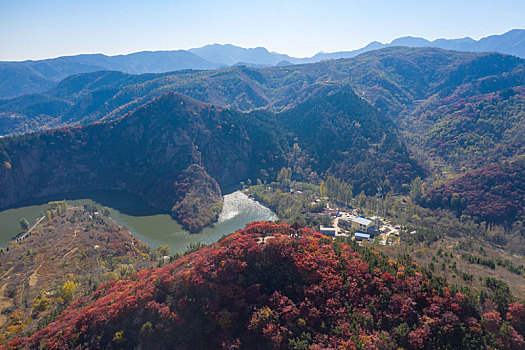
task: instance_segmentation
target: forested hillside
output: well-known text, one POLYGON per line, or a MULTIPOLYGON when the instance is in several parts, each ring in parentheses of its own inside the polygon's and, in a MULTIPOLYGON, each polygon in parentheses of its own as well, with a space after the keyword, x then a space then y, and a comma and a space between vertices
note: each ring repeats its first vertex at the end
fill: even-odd
POLYGON ((50 202, 42 217, 29 232, 25 232, 0 250, 0 265, 3 270, 0 276, 0 342, 3 343, 15 337, 34 332, 53 321, 77 297, 91 293, 100 284, 144 268, 151 268, 155 263, 156 252, 133 236, 126 230, 118 226, 107 214, 106 210, 92 206, 76 207, 67 205, 66 201, 50 202))
POLYGON ((271 127, 265 126, 264 113, 245 115, 238 112, 218 109, 178 94, 170 94, 158 98, 117 121, 106 123, 98 123, 85 127, 66 128, 0 140, 2 156, 0 202, 3 207, 25 199, 74 190, 117 189, 137 194, 154 206, 169 211, 192 231, 198 231, 218 218, 222 203, 221 191, 216 181, 225 186, 236 184, 242 179, 259 176, 258 172, 262 166, 269 172, 284 165, 283 155, 278 138, 271 127), (203 210, 184 210, 187 205, 195 206, 203 210))
POLYGON ((458 292, 427 270, 418 267, 406 256, 396 261, 387 259, 375 251, 329 239, 308 229, 295 230, 286 224, 254 223, 213 245, 203 248, 164 267, 140 272, 102 285, 91 295, 78 299, 54 322, 30 337, 16 339, 8 346, 15 349, 43 346, 50 349, 70 347, 115 349, 122 348, 244 348, 257 349, 280 348, 338 348, 423 349, 456 348, 468 349, 499 348, 520 349, 524 344, 525 309, 523 304, 502 297, 497 286, 483 304, 468 290, 458 292))
POLYGON ((257 68, 236 67, 215 71, 183 71, 166 74, 131 75, 115 72, 97 72, 69 77, 53 89, 41 94, 0 101, 0 129, 2 133, 17 133, 64 125, 86 124, 94 121, 115 119, 163 92, 177 91, 202 101, 242 110, 265 108, 276 111, 288 109, 326 91, 343 88, 355 91, 389 116, 399 128, 409 130, 409 136, 416 148, 427 152, 431 159, 445 162, 459 170, 464 164, 479 166, 488 155, 492 161, 503 153, 510 158, 519 151, 523 130, 519 127, 523 112, 521 108, 525 75, 524 60, 499 54, 464 53, 425 48, 413 49, 396 47, 366 53, 354 58, 283 67, 257 68), (488 148, 495 148, 493 154, 484 154, 488 148), (474 127, 475 134, 465 133, 474 127), (502 129, 511 129, 502 135, 502 129))
MULTIPOLYGON (((337 92, 332 88, 327 96, 312 98, 306 102, 281 114, 280 117, 286 125, 286 130, 290 130, 297 138, 297 145, 294 149, 294 166, 298 175, 304 173, 304 167, 309 167, 321 174, 334 176, 345 180, 351 185, 356 196, 362 191, 369 194, 375 193, 377 186, 381 185, 387 190, 399 191, 417 175, 424 173, 415 160, 411 159, 391 120, 353 93, 345 92, 337 92), (309 156, 310 162, 306 161, 304 155, 309 156)), ((308 173, 304 175, 301 179, 308 179, 308 173)))
POLYGON ((170 93, 154 100, 117 120, 80 127, 71 127, 0 139, 0 206, 7 206, 30 198, 79 190, 116 189, 138 194, 153 206, 169 211, 188 229, 195 233, 216 220, 222 206, 221 189, 236 188, 241 181, 273 181, 281 168, 301 161, 304 167, 293 176, 298 179, 308 179, 334 173, 355 185, 355 191, 373 193, 379 184, 389 183, 392 189, 403 190, 402 186, 421 173, 421 169, 409 157, 392 124, 388 124, 386 117, 353 93, 333 91, 284 114, 259 111, 243 113, 202 103, 180 94, 170 93), (306 134, 301 126, 308 126, 310 130, 306 134))
POLYGON ((427 201, 430 206, 438 206, 452 209, 460 215, 467 215, 491 223, 509 223, 524 218, 525 214, 525 159, 522 157, 514 162, 480 168, 453 179, 439 186, 430 189, 427 193, 428 197, 427 201))
POLYGON ((81 73, 112 70, 134 74, 167 72, 186 69, 214 69, 227 66, 242 65, 251 67, 278 66, 319 62, 325 60, 349 58, 374 50, 391 47, 431 47, 449 50, 475 52, 496 52, 525 58, 525 52, 522 44, 525 37, 525 29, 514 29, 501 35, 493 35, 476 41, 470 38, 454 39, 438 39, 431 42, 423 38, 403 37, 386 44, 375 41, 360 49, 328 53, 320 52, 311 57, 299 58, 268 51, 265 47, 245 48, 227 44, 213 44, 187 50, 155 51, 145 51, 122 55, 108 56, 101 54, 85 54, 32 61, 11 62, 0 61, 0 98, 12 98, 27 94, 40 93, 54 87, 63 78, 81 73))
POLYGON ((4 1, 0 0, 0 195, 0 350, 165 350, 525 350, 525 27, 525 0, 428 2, 346 1, 305 2, 279 1, 4 1), (370 42, 357 50, 327 52, 357 43, 370 42), (391 42, 370 41, 387 36, 391 42), (439 32, 457 39, 438 38, 439 32))
POLYGON ((525 85, 514 88, 509 88, 486 94, 475 95, 466 97, 460 93, 444 98, 435 99, 418 107, 413 113, 413 117, 407 118, 406 124, 410 134, 417 138, 412 141, 436 162, 446 164, 452 168, 455 172, 484 166, 493 163, 498 163, 525 153, 525 85))
MULTIPOLYGON (((150 74, 131 76, 118 73, 99 72, 73 76, 61 82, 57 87, 37 96, 18 98, 0 101, 0 111, 4 118, 14 115, 30 118, 41 117, 39 125, 54 124, 86 123, 98 120, 118 117, 137 106, 164 92, 176 91, 205 102, 231 107, 240 110, 251 110, 255 108, 269 108, 275 111, 289 108, 306 100, 320 88, 327 86, 347 86, 371 102, 376 107, 396 117, 400 112, 410 112, 417 102, 431 98, 437 93, 443 98, 466 89, 467 96, 496 91, 525 84, 524 61, 515 57, 496 54, 455 52, 426 48, 415 49, 395 47, 366 53, 354 58, 291 66, 260 68, 235 67, 212 71, 184 71, 162 74, 150 74)), ((10 130, 3 130, 4 135, 17 129, 14 124, 10 130)), ((23 118, 17 124, 27 123, 29 119, 23 118)))

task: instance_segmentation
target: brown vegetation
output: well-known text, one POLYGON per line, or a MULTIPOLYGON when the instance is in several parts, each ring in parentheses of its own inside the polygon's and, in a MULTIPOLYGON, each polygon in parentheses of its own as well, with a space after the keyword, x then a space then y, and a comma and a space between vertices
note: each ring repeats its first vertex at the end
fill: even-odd
POLYGON ((117 278, 141 268, 152 266, 149 254, 149 247, 140 242, 124 229, 118 227, 111 219, 100 214, 92 208, 70 207, 59 215, 55 206, 51 220, 43 219, 26 238, 9 242, 8 246, 0 251, 0 331, 4 340, 40 328, 56 317, 72 299, 90 292, 103 282, 117 278))

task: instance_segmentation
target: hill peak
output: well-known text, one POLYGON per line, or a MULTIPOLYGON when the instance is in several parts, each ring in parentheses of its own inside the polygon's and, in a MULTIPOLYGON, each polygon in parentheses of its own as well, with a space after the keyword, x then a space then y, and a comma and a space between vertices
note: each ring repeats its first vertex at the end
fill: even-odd
MULTIPOLYGON (((139 118, 142 118, 142 113, 147 112, 152 108, 156 109, 160 108, 165 111, 171 113, 183 112, 187 113, 196 112, 208 107, 212 105, 198 100, 178 92, 170 91, 156 97, 131 111, 127 113, 117 120, 118 121, 125 118, 132 118, 136 115, 139 115, 139 118)), ((147 116, 156 118, 165 116, 165 113, 152 113, 147 116)))
POLYGON ((404 37, 398 38, 392 41, 389 45, 392 46, 406 46, 410 47, 417 46, 422 46, 426 45, 430 43, 431 42, 423 38, 410 36, 408 36, 404 37))
MULTIPOLYGON (((426 347, 457 348, 468 342, 471 348, 482 348, 485 342, 505 342, 513 347, 523 345, 523 338, 507 337, 498 332, 499 328, 481 322, 482 317, 475 308, 466 309, 463 305, 469 305, 464 295, 453 292, 440 280, 421 273, 409 259, 393 261, 376 252, 352 244, 337 242, 309 229, 295 229, 286 224, 255 222, 215 244, 203 248, 164 267, 143 271, 103 285, 91 295, 75 302, 55 321, 29 338, 17 339, 10 344, 16 348, 45 346, 49 348, 79 347, 84 348, 114 348, 116 341, 121 348, 285 348, 298 343, 314 348, 355 348, 364 342, 372 348, 396 348, 402 346, 417 349, 426 347)), ((506 320, 509 332, 517 333, 506 320)))

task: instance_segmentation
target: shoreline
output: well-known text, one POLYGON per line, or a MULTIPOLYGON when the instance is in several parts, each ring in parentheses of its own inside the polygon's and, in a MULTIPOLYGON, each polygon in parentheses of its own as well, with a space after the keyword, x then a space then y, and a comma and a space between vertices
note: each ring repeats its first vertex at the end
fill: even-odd
MULTIPOLYGON (((126 201, 130 196, 115 194, 115 191, 106 192, 107 195, 117 197, 115 202, 122 201, 126 202, 128 208, 122 208, 117 205, 109 206, 103 204, 120 204, 104 201, 97 201, 89 198, 80 198, 67 200, 68 207, 81 206, 85 203, 95 205, 101 210, 106 207, 110 210, 110 217, 119 226, 125 228, 138 239, 153 247, 163 244, 169 244, 173 251, 184 251, 189 243, 198 242, 210 243, 219 239, 223 234, 244 228, 245 222, 258 221, 273 221, 278 220, 277 214, 262 203, 250 197, 240 189, 223 196, 224 204, 223 209, 219 215, 218 221, 206 227, 199 233, 192 233, 183 229, 179 222, 169 214, 146 207, 138 208, 138 206, 143 206, 144 202, 132 196, 131 201, 126 201)), ((39 206, 34 205, 12 209, 13 211, 0 211, 0 221, 2 221, 2 213, 10 228, 0 228, 0 238, 3 242, 2 246, 5 248, 9 242, 14 241, 24 232, 15 236, 10 232, 20 231, 19 221, 22 216, 32 220, 32 225, 42 216, 41 212, 45 212, 47 202, 39 206)))

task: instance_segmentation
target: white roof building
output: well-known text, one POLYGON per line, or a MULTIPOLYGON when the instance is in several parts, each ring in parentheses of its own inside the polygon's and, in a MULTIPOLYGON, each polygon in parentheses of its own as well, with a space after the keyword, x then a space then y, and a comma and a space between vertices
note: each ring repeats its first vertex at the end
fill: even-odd
POLYGON ((367 226, 368 226, 373 223, 373 221, 362 217, 357 217, 359 218, 352 219, 352 222, 354 222, 360 225, 367 226))

